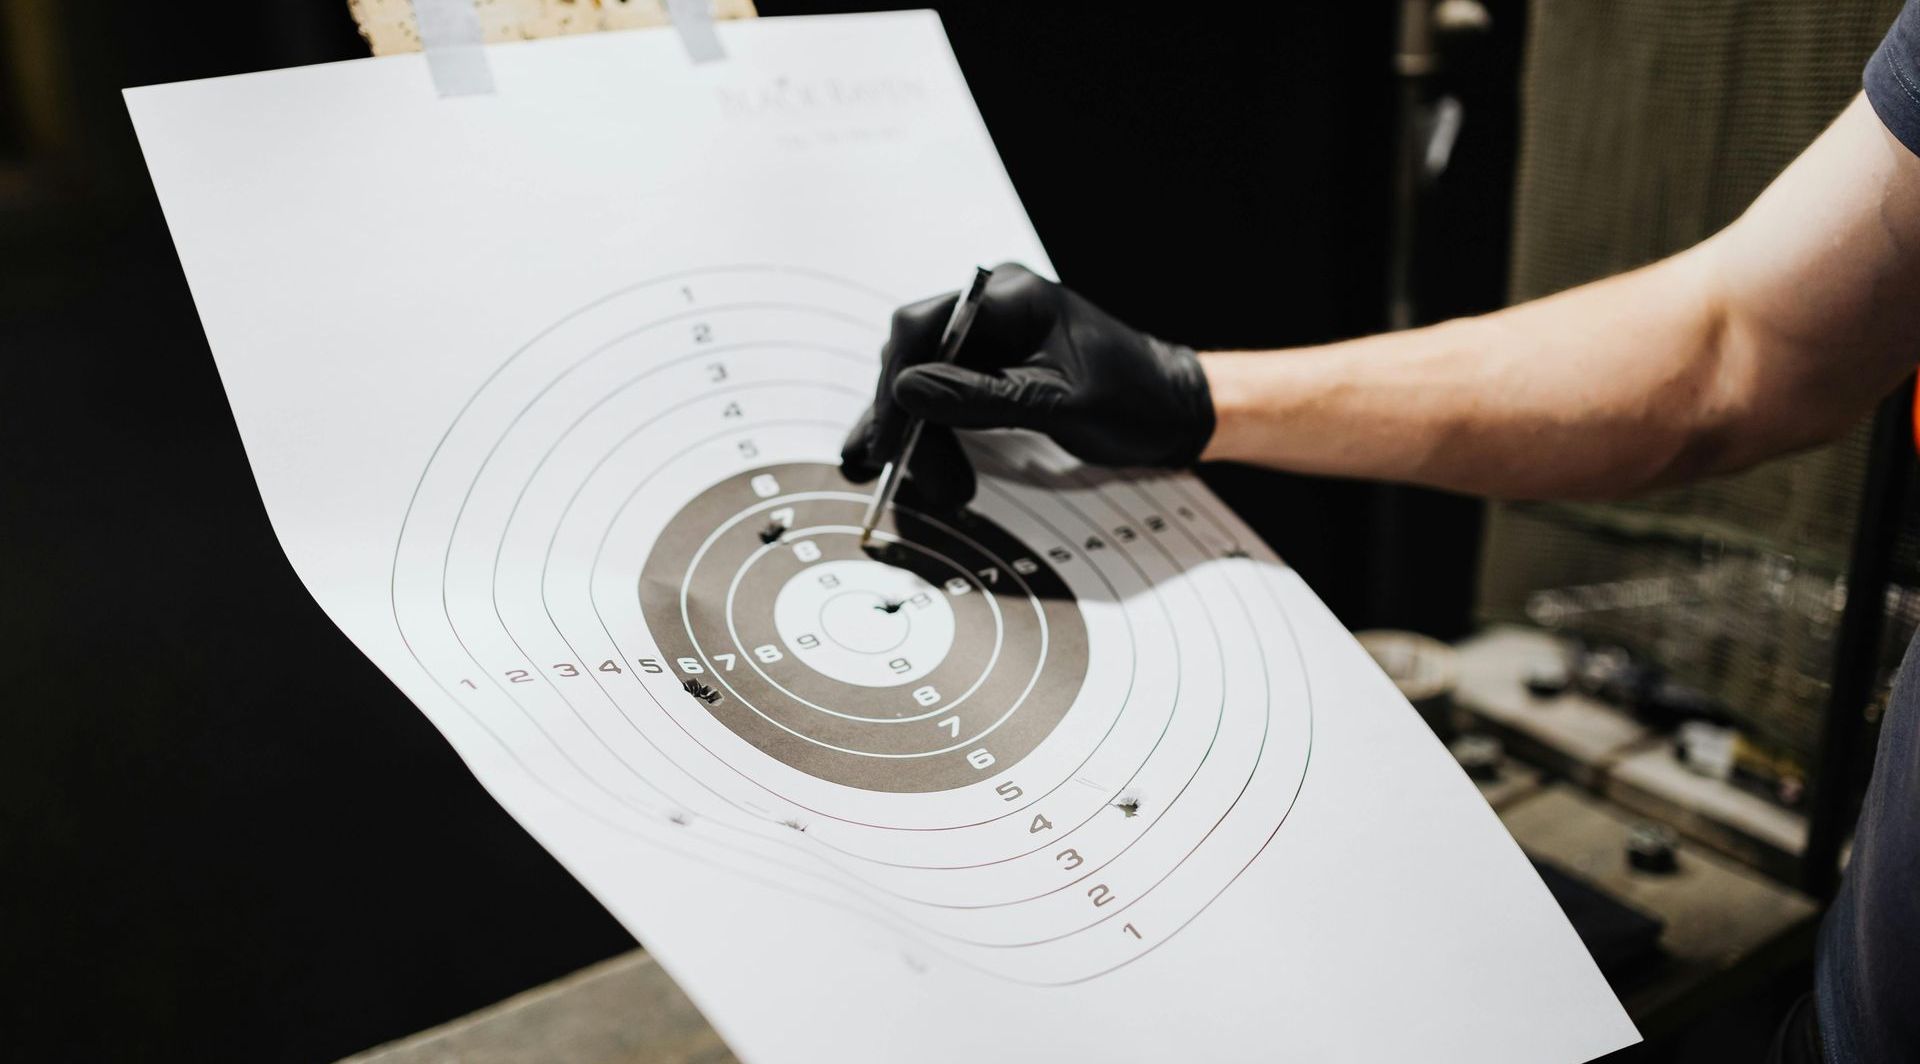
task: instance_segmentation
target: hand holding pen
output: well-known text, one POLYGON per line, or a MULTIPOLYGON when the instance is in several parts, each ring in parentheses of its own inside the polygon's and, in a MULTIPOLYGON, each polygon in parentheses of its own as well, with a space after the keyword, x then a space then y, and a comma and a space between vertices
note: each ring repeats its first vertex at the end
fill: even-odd
POLYGON ((903 307, 895 313, 874 401, 848 436, 842 452, 842 473, 857 484, 883 476, 868 513, 868 528, 883 514, 903 473, 912 480, 917 500, 936 508, 963 506, 975 492, 975 476, 953 431, 1014 427, 1044 433, 1086 463, 1114 466, 1183 467, 1196 461, 1214 432, 1215 418, 1208 382, 1193 350, 1134 330, 1079 295, 1016 264, 1004 264, 978 273, 966 294, 950 294, 903 307))

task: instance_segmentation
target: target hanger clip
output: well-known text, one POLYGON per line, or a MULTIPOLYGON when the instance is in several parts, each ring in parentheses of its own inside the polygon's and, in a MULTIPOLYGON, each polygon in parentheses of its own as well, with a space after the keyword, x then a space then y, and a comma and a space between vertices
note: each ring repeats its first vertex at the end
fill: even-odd
MULTIPOLYGON (((437 95, 444 97, 493 94, 495 86, 485 46, 486 33, 475 0, 410 0, 420 42, 437 95)), ((703 63, 726 58, 714 24, 712 0, 661 0, 661 7, 683 43, 692 62, 703 63)))

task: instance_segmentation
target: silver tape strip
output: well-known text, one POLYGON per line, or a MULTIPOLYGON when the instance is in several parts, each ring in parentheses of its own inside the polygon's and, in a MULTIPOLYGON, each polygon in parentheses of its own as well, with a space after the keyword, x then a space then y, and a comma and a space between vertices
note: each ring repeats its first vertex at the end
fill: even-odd
POLYGON ((710 0, 666 0, 668 15, 679 34, 693 62, 698 63, 724 59, 725 55, 713 23, 710 0))
POLYGON ((472 0, 411 0, 422 45, 437 93, 443 97, 493 93, 494 84, 484 48, 481 24, 472 0))

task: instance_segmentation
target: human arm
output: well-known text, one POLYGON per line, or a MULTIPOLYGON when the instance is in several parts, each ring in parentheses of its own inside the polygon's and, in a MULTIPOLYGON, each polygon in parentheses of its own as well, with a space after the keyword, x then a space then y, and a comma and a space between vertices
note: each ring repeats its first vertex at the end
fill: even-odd
MULTIPOLYGON (((871 475, 888 453, 887 440, 908 413, 958 428, 1019 427, 1046 432, 1091 463, 1167 465, 1221 458, 1310 473, 1402 481, 1505 497, 1606 497, 1735 469, 1837 436, 1920 359, 1920 160, 1889 132, 1863 98, 1859 97, 1732 225, 1701 244, 1648 267, 1484 316, 1313 348, 1201 354, 1136 333, 1066 290, 1025 274, 993 287, 958 367, 923 366, 945 304, 933 300, 897 314, 874 409, 849 438, 844 467, 858 480, 871 475)), ((971 475, 947 433, 910 471, 948 501, 972 494, 971 475)))
POLYGON ((1397 480, 1505 497, 1608 497, 1736 469, 1831 438, 1845 430, 1920 359, 1920 160, 1892 137, 1862 97, 1858 98, 1733 224, 1700 245, 1650 266, 1481 317, 1305 350, 1202 354, 1219 425, 1202 455, 1306 472, 1397 480))

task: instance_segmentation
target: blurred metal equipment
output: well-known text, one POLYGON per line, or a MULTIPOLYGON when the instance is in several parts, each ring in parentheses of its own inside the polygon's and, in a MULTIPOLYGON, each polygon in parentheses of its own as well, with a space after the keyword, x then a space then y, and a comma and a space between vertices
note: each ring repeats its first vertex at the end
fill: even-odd
POLYGON ((1549 698, 1565 692, 1572 682, 1572 673, 1565 658, 1558 655, 1544 655, 1528 661, 1523 677, 1523 682, 1529 694, 1539 698, 1549 698))
MULTIPOLYGON (((1391 331, 1409 328, 1420 322, 1416 272, 1416 245, 1422 222, 1422 207, 1431 201, 1430 192, 1452 162, 1454 149, 1467 118, 1465 105, 1449 88, 1442 74, 1472 65, 1461 61, 1471 41, 1488 36, 1493 20, 1482 0, 1400 0, 1392 65, 1397 94, 1390 191, 1384 326, 1391 331)), ((1431 502, 1423 503, 1415 488, 1381 483, 1368 490, 1372 505, 1367 594, 1370 623, 1429 628, 1433 618, 1407 608, 1408 589, 1417 585, 1412 570, 1418 563, 1407 548, 1405 529, 1416 521, 1414 514, 1431 511, 1431 502)))
MULTIPOLYGON (((1457 646, 1459 679, 1452 701, 1454 718, 1463 730, 1500 737, 1510 756, 1564 780, 1643 818, 1662 821, 1690 839, 1777 879, 1798 881, 1808 821, 1767 760, 1757 757, 1743 738, 1733 745, 1732 779, 1703 774, 1679 755, 1666 713, 1646 708, 1671 701, 1664 682, 1647 682, 1647 672, 1613 648, 1580 649, 1570 641, 1533 628, 1495 624, 1457 646), (1543 695, 1527 686, 1528 670, 1537 660, 1561 656, 1573 666, 1569 686, 1558 694, 1543 695)), ((1701 724, 1720 729, 1717 719, 1692 717, 1680 723, 1702 733, 1701 724)))
POLYGON ((1505 756, 1503 744, 1494 736, 1482 734, 1469 734, 1460 737, 1450 744, 1449 749, 1468 777, 1474 781, 1484 783, 1500 779, 1500 768, 1505 756))
POLYGON ((1669 827, 1655 823, 1643 822, 1634 826, 1628 837, 1626 853, 1628 863, 1633 869, 1656 874, 1670 874, 1677 871, 1677 855, 1678 837, 1669 827))
POLYGON ((1732 729, 1719 726, 1706 721, 1694 720, 1681 724, 1676 740, 1676 755, 1689 770, 1707 778, 1722 781, 1732 778, 1739 734, 1732 729))
POLYGON ((1450 738, 1454 729, 1451 717, 1452 697, 1457 681, 1457 652, 1446 643, 1418 633, 1394 630, 1371 630, 1356 633, 1355 637, 1437 735, 1444 740, 1450 738))
POLYGON ((1464 118, 1461 102, 1452 96, 1433 97, 1432 78, 1442 68, 1447 49, 1462 38, 1488 31, 1492 17, 1478 0, 1402 0, 1393 66, 1399 86, 1388 275, 1388 329, 1397 330, 1411 327, 1416 319, 1413 285, 1413 254, 1421 187, 1444 171, 1464 118))

